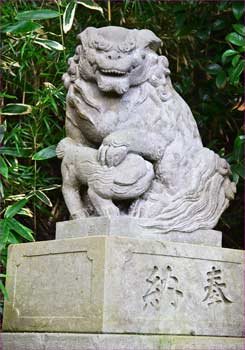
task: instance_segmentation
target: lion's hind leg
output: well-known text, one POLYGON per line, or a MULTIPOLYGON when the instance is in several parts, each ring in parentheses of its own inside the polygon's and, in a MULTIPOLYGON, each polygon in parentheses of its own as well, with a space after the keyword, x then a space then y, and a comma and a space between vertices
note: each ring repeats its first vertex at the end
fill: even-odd
POLYGON ((86 210, 83 205, 81 198, 79 188, 80 190, 80 184, 79 182, 70 168, 64 162, 61 167, 62 173, 63 182, 62 187, 62 191, 65 201, 65 202, 70 213, 72 219, 76 219, 83 218, 87 216, 86 210))

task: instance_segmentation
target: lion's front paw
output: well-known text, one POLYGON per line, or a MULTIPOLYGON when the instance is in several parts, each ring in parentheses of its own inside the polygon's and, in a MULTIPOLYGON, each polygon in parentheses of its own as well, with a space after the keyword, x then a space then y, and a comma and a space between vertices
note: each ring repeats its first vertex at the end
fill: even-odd
POLYGON ((226 198, 230 200, 233 200, 237 191, 236 186, 237 185, 233 182, 231 182, 229 178, 226 178, 224 182, 224 186, 225 194, 226 198))
POLYGON ((127 146, 115 146, 106 144, 102 144, 99 149, 98 152, 98 160, 101 164, 102 165, 106 165, 110 167, 115 166, 116 166, 122 162, 125 158, 128 152, 128 150, 127 146))

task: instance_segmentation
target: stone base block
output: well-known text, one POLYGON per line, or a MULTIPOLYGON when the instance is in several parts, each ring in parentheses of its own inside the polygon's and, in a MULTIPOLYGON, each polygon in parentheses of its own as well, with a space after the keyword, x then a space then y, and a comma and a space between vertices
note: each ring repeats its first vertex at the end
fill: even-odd
POLYGON ((161 230, 146 225, 150 224, 148 219, 123 216, 120 217, 92 217, 76 220, 72 220, 60 222, 57 222, 56 227, 56 239, 60 239, 75 238, 100 235, 111 236, 117 236, 142 239, 151 239, 165 241, 213 246, 221 247, 222 243, 222 232, 209 229, 201 229, 191 232, 185 232, 171 231, 167 233, 161 233, 161 230))
POLYGON ((17 332, 23 331, 32 332, 89 333, 150 334, 162 334, 243 337, 244 307, 243 299, 244 293, 243 252, 236 250, 160 241, 120 237, 94 236, 82 238, 31 243, 11 246, 9 252, 6 287, 10 298, 5 301, 3 327, 4 331, 17 332))
POLYGON ((53 333, 3 333, 3 350, 90 350, 244 350, 244 338, 211 337, 189 336, 143 335, 129 335, 97 334, 75 334, 53 333))

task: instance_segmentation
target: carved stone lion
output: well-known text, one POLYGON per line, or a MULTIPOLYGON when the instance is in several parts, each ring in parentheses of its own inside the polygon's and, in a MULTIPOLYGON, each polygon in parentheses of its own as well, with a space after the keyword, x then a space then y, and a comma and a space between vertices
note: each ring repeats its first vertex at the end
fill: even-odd
POLYGON ((69 71, 63 76, 64 84, 68 90, 67 99, 66 131, 69 142, 60 142, 57 153, 62 158, 63 194, 72 218, 77 218, 87 215, 87 204, 83 204, 80 186, 88 187, 88 195, 98 215, 121 215, 113 200, 132 200, 126 203, 126 214, 130 216, 148 218, 149 226, 164 232, 175 231, 191 232, 200 228, 208 229, 213 228, 233 197, 236 189, 234 184, 229 179, 230 172, 228 163, 212 151, 203 147, 196 123, 189 107, 174 89, 171 83, 167 58, 156 53, 161 44, 161 40, 149 30, 133 30, 117 27, 86 28, 78 37, 81 43, 76 47, 75 55, 69 59, 69 71), (97 186, 90 185, 97 180, 97 186), (115 195, 115 191, 120 187, 120 191, 115 195))

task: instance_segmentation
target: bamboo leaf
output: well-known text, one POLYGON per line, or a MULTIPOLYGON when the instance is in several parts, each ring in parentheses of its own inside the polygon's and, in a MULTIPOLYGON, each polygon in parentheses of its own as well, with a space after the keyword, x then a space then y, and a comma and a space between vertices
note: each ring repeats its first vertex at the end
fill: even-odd
POLYGON ((77 3, 83 5, 83 6, 92 10, 96 10, 100 12, 102 15, 103 17, 104 15, 103 8, 98 5, 98 4, 93 1, 88 0, 84 1, 80 0, 78 1, 77 2, 77 3))
POLYGON ((64 33, 66 33, 71 29, 74 19, 76 9, 77 5, 77 4, 75 1, 71 1, 66 7, 63 17, 63 27, 64 33))
POLYGON ((34 44, 35 43, 46 48, 50 50, 54 49, 55 50, 61 51, 65 49, 65 47, 61 44, 56 41, 45 39, 37 38, 39 39, 34 40, 34 44))
POLYGON ((7 218, 3 220, 7 222, 8 229, 12 230, 17 233, 22 237, 29 241, 34 241, 34 238, 32 234, 33 231, 16 220, 17 219, 11 218, 7 218))
POLYGON ((38 20, 42 20, 47 19, 59 17, 59 12, 48 9, 40 9, 36 10, 31 10, 27 11, 19 12, 15 18, 20 21, 38 20))
POLYGON ((16 215, 21 209, 22 208, 25 206, 28 201, 27 199, 23 199, 19 201, 10 206, 8 206, 5 212, 5 213, 4 217, 6 218, 10 218, 16 215))
POLYGON ((23 148, 18 150, 15 148, 11 147, 7 147, 3 146, 4 147, 0 147, 0 154, 3 154, 12 156, 17 157, 21 157, 25 158, 30 156, 31 148, 23 148))
POLYGON ((0 145, 4 137, 5 130, 5 126, 4 125, 0 125, 0 145))
POLYGON ((0 92, 0 97, 2 97, 10 99, 16 99, 17 97, 13 95, 5 94, 7 93, 2 92, 1 94, 0 92))
POLYGON ((21 238, 17 235, 11 232, 9 234, 8 240, 8 244, 18 244, 23 242, 21 238))
POLYGON ((7 291, 2 281, 0 279, 0 290, 2 293, 4 297, 4 298, 8 300, 9 299, 7 291))
POLYGON ((32 106, 25 104, 18 103, 16 104, 12 104, 12 103, 7 105, 0 110, 0 113, 3 115, 23 115, 30 114, 32 111, 32 106))
POLYGON ((33 155, 32 159, 35 160, 44 160, 49 159, 55 157, 56 157, 56 145, 52 145, 45 148, 43 149, 33 155))
POLYGON ((45 204, 49 206, 50 207, 54 206, 52 204, 52 203, 48 197, 45 193, 39 190, 35 192, 35 196, 45 204))
POLYGON ((29 217, 33 217, 33 215, 32 211, 28 208, 21 208, 18 213, 18 215, 28 216, 29 217))
POLYGON ((2 219, 0 222, 0 229, 1 241, 1 245, 2 243, 4 247, 7 243, 9 238, 10 229, 7 223, 7 220, 6 219, 2 219))
POLYGON ((3 33, 14 33, 16 34, 25 33, 38 30, 39 29, 43 27, 40 24, 29 21, 22 21, 14 24, 5 26, 2 30, 3 33))
POLYGON ((4 190, 2 181, 0 179, 0 199, 1 197, 4 198, 4 190))
POLYGON ((3 157, 0 156, 0 174, 6 178, 8 178, 8 166, 3 157))

